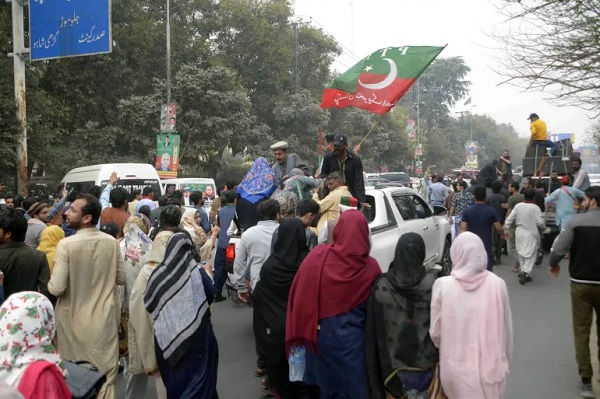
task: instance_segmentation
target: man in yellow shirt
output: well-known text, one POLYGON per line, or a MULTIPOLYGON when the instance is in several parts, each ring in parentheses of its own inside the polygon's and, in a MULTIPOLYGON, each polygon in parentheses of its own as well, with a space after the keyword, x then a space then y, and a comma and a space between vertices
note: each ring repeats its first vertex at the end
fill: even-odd
POLYGON ((547 139, 547 130, 546 123, 540 119, 536 113, 531 113, 528 119, 531 121, 530 128, 531 132, 531 136, 529 146, 533 144, 540 145, 544 145, 546 148, 550 148, 549 156, 553 156, 557 149, 558 145, 552 141, 547 139))
POLYGON ((344 176, 338 171, 334 171, 327 176, 327 183, 330 193, 324 198, 318 202, 320 208, 319 212, 321 216, 317 225, 317 231, 319 235, 327 221, 340 219, 340 201, 343 196, 350 197, 352 196, 344 180, 344 176))

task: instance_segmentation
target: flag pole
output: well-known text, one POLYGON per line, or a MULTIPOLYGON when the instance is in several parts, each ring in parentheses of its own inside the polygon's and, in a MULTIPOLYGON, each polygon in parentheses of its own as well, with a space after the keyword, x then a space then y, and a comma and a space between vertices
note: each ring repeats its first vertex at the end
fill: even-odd
POLYGON ((380 115, 376 122, 374 124, 365 136, 360 142, 358 145, 360 146, 368 137, 375 128, 381 121, 385 114, 381 114, 383 115, 380 115))

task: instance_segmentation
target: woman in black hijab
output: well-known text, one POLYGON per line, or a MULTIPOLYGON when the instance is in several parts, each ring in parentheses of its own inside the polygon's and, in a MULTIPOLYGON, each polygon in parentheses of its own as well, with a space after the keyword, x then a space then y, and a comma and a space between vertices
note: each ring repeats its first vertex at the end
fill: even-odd
POLYGON ((428 398, 439 398, 441 394, 441 387, 437 386, 434 380, 439 354, 429 335, 430 317, 430 306, 435 275, 427 273, 423 264, 425 257, 425 244, 421 236, 415 233, 406 233, 400 237, 395 252, 395 256, 388 272, 383 274, 376 280, 367 304, 366 341, 369 389, 371 398, 402 398, 408 390, 414 393, 428 392, 428 398))
POLYGON ((306 242, 305 224, 298 218, 291 218, 282 222, 279 228, 279 233, 272 252, 261 268, 260 279, 253 293, 252 301, 254 305, 253 323, 258 352, 264 354, 269 382, 281 399, 300 398, 303 388, 302 382, 289 382, 289 370, 285 347, 285 333, 287 306, 290 289, 295 276, 302 262, 309 252, 306 242))

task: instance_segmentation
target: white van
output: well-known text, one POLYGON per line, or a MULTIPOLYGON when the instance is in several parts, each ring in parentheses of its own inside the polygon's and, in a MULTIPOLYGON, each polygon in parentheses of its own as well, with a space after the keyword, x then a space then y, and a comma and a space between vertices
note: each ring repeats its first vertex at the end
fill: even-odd
POLYGON ((190 206, 189 199, 190 194, 194 191, 200 191, 206 194, 205 199, 204 207, 209 209, 216 196, 216 187, 214 179, 210 178, 178 178, 174 179, 169 179, 161 180, 160 183, 164 193, 172 193, 177 190, 181 190, 184 195, 184 206, 190 206))
POLYGON ((125 188, 129 193, 137 189, 142 190, 146 187, 152 187, 156 196, 163 194, 158 174, 153 165, 136 163, 125 163, 121 164, 104 164, 88 166, 73 169, 64 176, 61 182, 66 185, 68 192, 72 189, 83 193, 88 192, 93 186, 97 185, 103 188, 107 185, 112 172, 117 172, 118 180, 115 186, 125 188))

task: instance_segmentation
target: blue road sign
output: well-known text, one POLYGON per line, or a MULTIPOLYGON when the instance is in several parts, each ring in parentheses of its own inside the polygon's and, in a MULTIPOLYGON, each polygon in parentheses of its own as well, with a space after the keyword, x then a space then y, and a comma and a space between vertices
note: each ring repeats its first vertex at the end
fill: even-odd
POLYGON ((111 22, 111 0, 30 0, 29 8, 30 22, 30 54, 32 60, 39 60, 64 57, 108 53, 112 51, 111 22))

